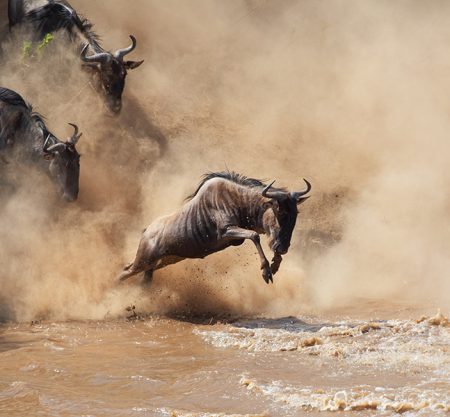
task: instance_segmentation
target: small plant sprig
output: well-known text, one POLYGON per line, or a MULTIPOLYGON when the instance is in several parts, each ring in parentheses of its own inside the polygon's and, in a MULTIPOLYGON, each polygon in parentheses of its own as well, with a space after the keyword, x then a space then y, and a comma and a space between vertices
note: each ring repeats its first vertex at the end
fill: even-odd
POLYGON ((33 46, 33 42, 29 41, 24 41, 22 47, 22 58, 25 59, 32 58, 36 56, 36 55, 41 56, 46 47, 54 40, 54 36, 50 33, 47 33, 41 41, 36 47, 34 51, 33 46))

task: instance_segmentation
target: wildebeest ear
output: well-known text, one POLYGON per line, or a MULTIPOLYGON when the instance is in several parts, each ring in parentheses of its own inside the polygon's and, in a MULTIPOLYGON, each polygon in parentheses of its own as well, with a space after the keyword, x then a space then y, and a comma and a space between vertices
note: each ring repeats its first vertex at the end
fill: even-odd
POLYGON ((126 61, 125 63, 125 67, 128 69, 134 69, 140 66, 144 61, 144 60, 140 61, 126 61))
POLYGON ((297 205, 300 205, 301 204, 309 198, 311 197, 309 196, 305 196, 307 197, 301 197, 297 199, 297 205))

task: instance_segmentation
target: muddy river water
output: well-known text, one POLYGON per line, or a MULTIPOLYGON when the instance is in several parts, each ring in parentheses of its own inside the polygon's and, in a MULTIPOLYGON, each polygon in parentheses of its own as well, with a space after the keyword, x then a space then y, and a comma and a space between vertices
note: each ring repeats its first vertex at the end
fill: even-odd
MULTIPOLYGON (((130 33, 139 41, 129 59, 146 61, 127 76, 122 115, 112 118, 103 113, 103 102, 88 71, 81 71, 78 57, 81 47, 62 44, 62 35, 40 45, 33 56, 25 42, 10 45, 1 59, 0 85, 15 90, 45 116, 48 127, 64 141, 71 121, 85 134, 77 145, 81 158, 79 199, 70 205, 60 203, 56 185, 30 163, 15 163, 12 155, 0 165, 0 417, 297 417, 370 417, 393 416, 450 417, 450 255, 450 150, 449 1, 419 1, 209 0, 205 1, 111 0, 107 1, 73 0, 80 15, 89 19, 107 51, 127 47, 130 33), (142 229, 158 217, 179 210, 198 184, 203 173, 230 169, 247 176, 266 179, 291 191, 303 189, 303 176, 313 184, 311 200, 301 205, 290 251, 274 284, 266 287, 258 271, 258 255, 251 241, 199 261, 190 260, 158 271, 151 291, 141 291, 132 279, 118 290, 115 277, 136 252, 142 229), (234 319, 169 317, 163 314, 177 311, 232 311, 234 319), (149 293, 152 315, 127 312, 124 308, 149 293), (413 308, 386 305, 400 296, 414 300, 413 308), (364 296, 377 302, 355 306, 354 298, 364 296), (335 302, 350 300, 345 310, 337 310, 335 302), (323 306, 333 311, 315 311, 323 306)), ((7 1, 0 0, 0 33, 6 23, 7 1)))
POLYGON ((390 318, 384 314, 372 318, 309 316, 300 317, 240 319, 226 322, 177 319, 154 316, 130 320, 5 324, 0 327, 0 415, 9 416, 300 416, 388 416, 401 414, 407 416, 445 416, 450 412, 450 329, 448 320, 441 314, 421 316, 415 312, 392 312, 390 318))

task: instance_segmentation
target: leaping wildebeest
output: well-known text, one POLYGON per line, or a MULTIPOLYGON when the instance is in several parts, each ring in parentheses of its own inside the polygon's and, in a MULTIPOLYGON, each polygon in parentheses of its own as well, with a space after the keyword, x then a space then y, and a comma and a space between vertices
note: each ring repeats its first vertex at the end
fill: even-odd
POLYGON ((48 130, 42 116, 32 110, 32 106, 26 103, 19 94, 9 89, 0 87, 0 156, 10 156, 21 163, 30 163, 48 174, 57 187, 62 197, 67 201, 75 201, 78 196, 79 188, 80 156, 77 151, 76 144, 81 135, 78 131, 78 127, 70 122, 74 129, 74 133, 66 142, 62 142, 48 130))
POLYGON ((66 0, 9 0, 8 7, 9 26, 11 31, 16 25, 25 26, 26 32, 30 34, 33 41, 40 42, 46 35, 63 30, 67 35, 79 54, 84 66, 92 70, 95 82, 96 90, 102 94, 107 107, 113 114, 118 114, 122 106, 122 94, 124 89, 127 70, 137 68, 144 61, 125 61, 124 57, 136 48, 136 38, 130 34, 131 45, 125 48, 110 52, 103 49, 99 42, 99 38, 92 29, 93 25, 89 20, 80 17, 72 6, 66 0))
POLYGON ((312 189, 310 183, 304 179, 307 186, 305 190, 298 192, 290 192, 283 188, 272 188, 273 183, 266 185, 262 181, 231 172, 207 173, 195 192, 178 212, 159 218, 144 230, 134 261, 125 267, 119 278, 122 281, 145 270, 145 282, 151 282, 153 271, 188 258, 202 258, 231 246, 241 245, 245 239, 250 239, 255 245, 261 261, 262 275, 266 283, 273 282, 273 275, 278 271, 283 255, 287 253, 298 214, 297 206, 309 198, 306 194, 312 189), (266 258, 260 243, 260 234, 267 234, 269 246, 274 253, 271 266, 266 258))

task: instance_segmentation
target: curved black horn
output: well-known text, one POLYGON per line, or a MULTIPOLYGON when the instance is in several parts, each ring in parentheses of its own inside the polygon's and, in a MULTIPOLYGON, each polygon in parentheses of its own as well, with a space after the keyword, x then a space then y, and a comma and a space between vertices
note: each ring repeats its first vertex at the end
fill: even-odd
POLYGON ((297 200, 306 194, 310 191, 312 187, 310 183, 305 179, 303 179, 307 186, 307 187, 304 191, 296 192, 291 193, 292 198, 297 199, 297 200))
POLYGON ((107 63, 111 58, 110 54, 106 53, 94 53, 93 55, 89 56, 86 55, 89 44, 86 44, 83 48, 81 52, 80 56, 83 61, 87 63, 107 63))
POLYGON ((275 180, 273 181, 263 189, 262 194, 265 197, 272 198, 267 195, 268 191, 275 182, 277 180, 275 180))
POLYGON ((265 197, 278 200, 283 200, 287 198, 287 193, 282 191, 269 191, 272 185, 274 184, 275 180, 273 181, 263 189, 262 194, 265 197))
POLYGON ((73 144, 73 145, 77 145, 76 144, 81 136, 82 136, 82 133, 78 134, 79 132, 78 126, 77 125, 72 123, 68 123, 69 125, 73 127, 75 131, 69 140, 69 142, 73 144))
POLYGON ((136 39, 133 35, 129 35, 132 42, 132 43, 129 47, 117 50, 114 54, 114 57, 120 60, 123 60, 123 57, 133 51, 136 47, 137 43, 136 39))

